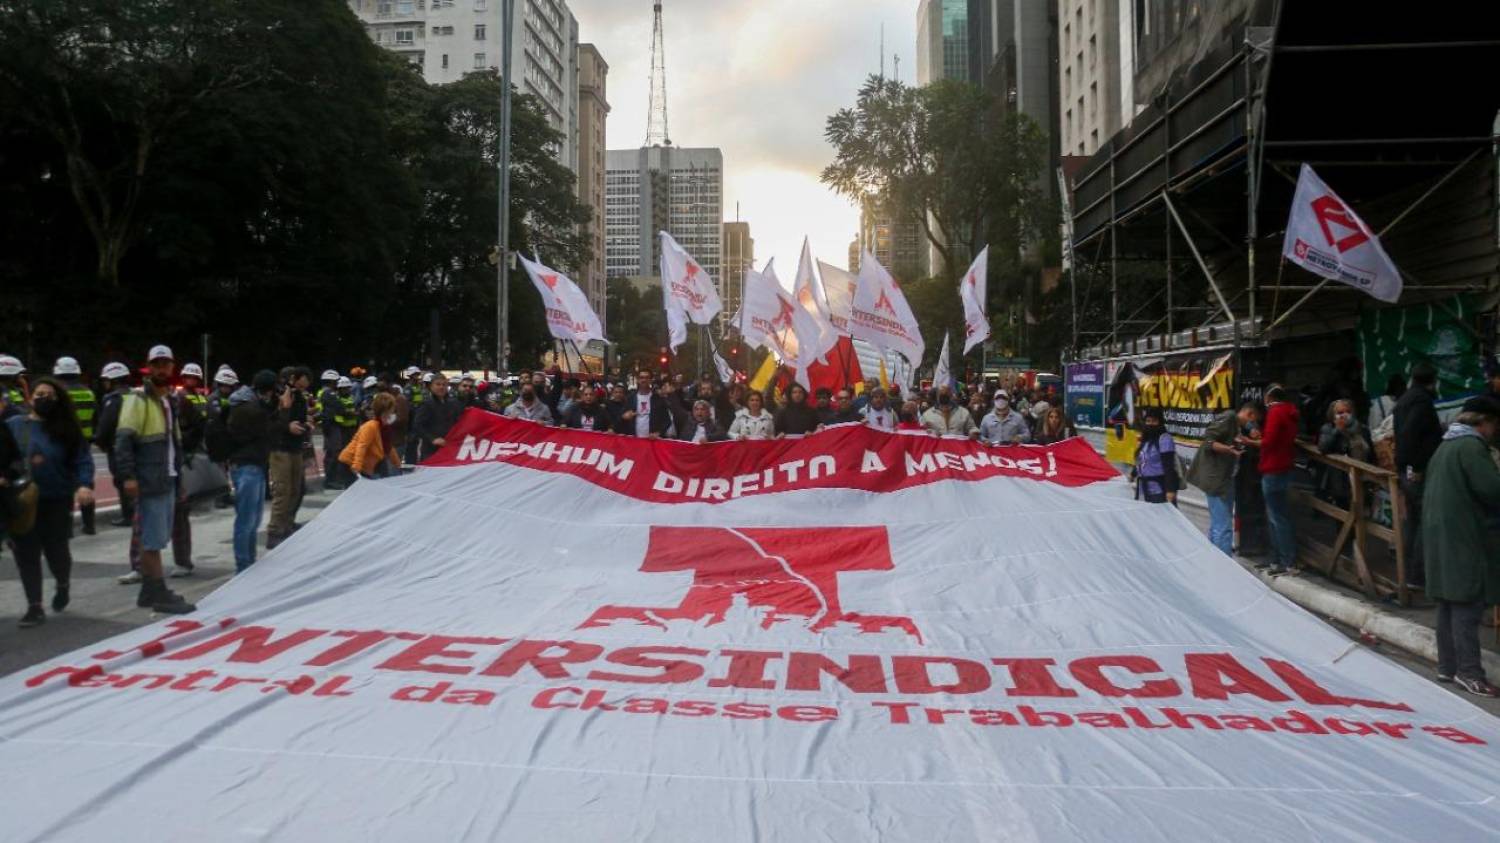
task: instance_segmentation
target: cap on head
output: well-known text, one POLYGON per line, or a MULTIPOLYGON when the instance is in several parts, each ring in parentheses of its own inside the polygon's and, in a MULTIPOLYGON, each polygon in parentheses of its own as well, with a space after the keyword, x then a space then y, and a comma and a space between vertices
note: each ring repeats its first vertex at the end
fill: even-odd
POLYGON ((118 362, 112 362, 107 364, 102 368, 100 377, 113 380, 120 380, 127 379, 130 373, 128 368, 125 364, 118 362))
POLYGON ((0 355, 0 376, 17 376, 25 371, 25 367, 18 358, 7 355, 0 355))
POLYGON ((1495 418, 1500 419, 1500 400, 1488 395, 1480 395, 1469 399, 1462 405, 1461 414, 1473 413, 1481 414, 1495 418))
POLYGON ((57 359, 53 369, 53 374, 57 376, 81 376, 81 368, 77 360, 72 357, 65 356, 57 359))
POLYGON ((147 361, 148 363, 163 359, 168 360, 175 360, 174 354, 168 346, 162 345, 156 345, 151 348, 148 354, 147 361))
POLYGON ((201 366, 196 363, 188 363, 182 368, 181 375, 184 377, 196 377, 202 380, 204 376, 201 366))
POLYGON ((224 366, 219 369, 214 378, 215 383, 230 386, 236 386, 240 383, 237 374, 230 368, 224 366))
POLYGON ((320 380, 324 382, 335 382, 339 380, 340 376, 336 371, 330 369, 322 372, 320 380))

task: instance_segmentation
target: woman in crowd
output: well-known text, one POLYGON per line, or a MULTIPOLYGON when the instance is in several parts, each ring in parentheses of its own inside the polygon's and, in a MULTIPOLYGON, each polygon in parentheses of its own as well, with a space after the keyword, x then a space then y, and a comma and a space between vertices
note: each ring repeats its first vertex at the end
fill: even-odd
POLYGON ((1075 427, 1071 420, 1067 418, 1061 407, 1054 406, 1049 408, 1039 425, 1033 440, 1036 444, 1050 445, 1078 435, 1075 427))
MULTIPOLYGON (((1318 446, 1321 453, 1345 456, 1361 462, 1373 462, 1373 446, 1366 431, 1357 420, 1353 402, 1347 399, 1337 399, 1328 407, 1327 420, 1321 429, 1318 446)), ((1346 471, 1328 469, 1325 465, 1320 484, 1320 493, 1340 506, 1347 506, 1351 492, 1346 471)))
POLYGON ((728 432, 729 438, 737 441, 756 440, 765 440, 774 438, 776 433, 775 423, 769 412, 765 410, 765 398, 759 391, 752 391, 746 396, 747 406, 736 413, 728 432))
POLYGON ((1137 448, 1134 461, 1137 498, 1152 503, 1171 503, 1175 505, 1180 483, 1177 471, 1175 444, 1170 434, 1165 430, 1162 409, 1152 407, 1144 410, 1137 448))
POLYGON ((18 625, 29 628, 43 623, 41 561, 44 554, 56 584, 52 606, 54 611, 61 611, 68 605, 72 561, 68 544, 71 537, 73 505, 83 506, 93 501, 94 464, 67 390, 54 378, 42 377, 33 385, 31 410, 28 414, 12 416, 6 423, 19 448, 20 456, 38 492, 34 525, 25 534, 11 536, 11 545, 29 607, 18 625))
POLYGON ((395 447, 394 429, 397 423, 396 399, 386 391, 374 395, 371 404, 371 419, 363 423, 338 458, 364 479, 376 479, 390 476, 398 472, 401 461, 399 449, 395 447))
POLYGON ((808 394, 805 388, 799 384, 794 384, 787 390, 787 405, 775 415, 775 429, 778 436, 802 436, 813 432, 820 424, 819 416, 816 410, 807 403, 808 394))

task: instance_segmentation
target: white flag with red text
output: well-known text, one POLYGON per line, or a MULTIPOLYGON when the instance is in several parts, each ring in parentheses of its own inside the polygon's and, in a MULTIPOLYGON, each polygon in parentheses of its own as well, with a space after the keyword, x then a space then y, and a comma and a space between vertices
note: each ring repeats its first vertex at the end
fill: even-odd
POLYGON ((1352 209, 1319 178, 1310 166, 1304 163, 1301 168, 1283 246, 1284 258, 1317 275, 1355 287, 1382 301, 1393 303, 1399 299, 1403 288, 1403 281, 1399 270, 1386 253, 1377 236, 1352 209))
POLYGON ((882 350, 894 351, 902 355, 914 366, 921 363, 926 348, 917 321, 893 277, 871 253, 865 252, 862 257, 856 288, 851 307, 850 331, 853 338, 863 340, 882 350))
POLYGON ((818 330, 810 315, 800 307, 776 277, 773 258, 762 271, 746 270, 740 313, 734 317, 734 323, 749 346, 767 348, 781 363, 794 366, 800 355, 801 337, 817 338, 818 330))
POLYGON ((688 323, 707 325, 721 309, 721 301, 713 280, 697 261, 667 232, 661 231, 660 236, 661 253, 660 260, 661 279, 671 347, 674 354, 679 346, 686 341, 686 327, 688 323))
POLYGON ((1500 826, 1500 720, 1296 607, 1212 546, 1176 509, 1130 500, 1130 489, 1084 439, 1008 447, 844 424, 798 439, 699 444, 549 427, 469 409, 417 472, 352 486, 271 552, 200 600, 195 614, 164 618, 39 662, 8 651, 0 687, 0 837, 7 841, 143 843, 163 840, 390 841, 805 841, 1488 840, 1500 826))
POLYGON ((855 274, 818 260, 818 273, 822 280, 823 288, 829 311, 829 318, 835 329, 840 335, 847 336, 851 334, 849 323, 852 317, 853 298, 857 288, 857 278, 855 274))
POLYGON ((987 267, 988 245, 978 255, 968 270, 960 284, 960 296, 965 314, 966 338, 963 353, 967 354, 973 347, 985 341, 990 335, 990 326, 986 311, 987 267))
POLYGON ((591 308, 583 291, 567 276, 542 264, 518 255, 521 263, 542 299, 549 330, 553 337, 581 345, 591 340, 604 340, 604 329, 598 317, 591 308))
POLYGON ((832 322, 828 302, 821 282, 814 270, 815 262, 812 256, 808 239, 804 238, 797 273, 794 279, 792 294, 803 310, 808 313, 817 329, 817 334, 803 337, 799 366, 805 368, 815 362, 827 363, 827 352, 837 344, 840 333, 832 322))

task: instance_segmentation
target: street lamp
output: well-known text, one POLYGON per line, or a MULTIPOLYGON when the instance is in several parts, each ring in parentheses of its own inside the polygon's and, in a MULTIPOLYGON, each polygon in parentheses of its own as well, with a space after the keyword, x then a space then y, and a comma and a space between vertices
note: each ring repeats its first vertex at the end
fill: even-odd
POLYGON ((498 164, 499 192, 497 274, 497 326, 496 369, 503 374, 508 374, 508 327, 509 293, 508 286, 509 252, 510 161, 511 153, 511 113, 512 99, 511 80, 514 0, 501 0, 502 27, 502 82, 498 164))

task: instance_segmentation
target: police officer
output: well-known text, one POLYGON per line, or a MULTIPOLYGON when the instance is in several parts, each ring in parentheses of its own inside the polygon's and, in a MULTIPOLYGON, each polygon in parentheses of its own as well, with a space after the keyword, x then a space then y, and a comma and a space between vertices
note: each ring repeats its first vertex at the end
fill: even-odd
POLYGON ((21 377, 26 369, 19 359, 9 355, 0 354, 0 420, 19 414, 28 412, 28 400, 21 377))
MULTIPOLYGON (((96 399, 92 390, 81 382, 81 367, 75 358, 64 356, 56 361, 53 368, 53 374, 64 386, 73 404, 78 422, 85 442, 93 442, 96 411, 96 399)), ((87 504, 80 506, 80 512, 83 535, 96 535, 95 504, 91 499, 87 504)))
POLYGON ((330 472, 338 484, 332 488, 347 488, 354 478, 350 469, 338 460, 338 456, 353 437, 361 421, 353 393, 353 383, 349 377, 340 377, 336 384, 336 394, 333 400, 334 411, 333 418, 337 448, 329 448, 334 457, 330 472))
POLYGON ((129 527, 132 523, 135 505, 135 500, 124 494, 123 483, 115 476, 116 462, 113 450, 122 398, 130 392, 128 367, 118 362, 110 362, 102 368, 99 381, 101 396, 94 440, 97 447, 105 453, 112 478, 119 499, 120 513, 110 524, 117 527, 129 527))
POLYGON ((184 365, 181 372, 181 378, 182 384, 179 390, 182 398, 194 405, 194 409, 202 416, 206 416, 209 400, 203 387, 204 379, 203 370, 199 364, 190 362, 184 365))
POLYGON ((419 457, 419 444, 418 439, 411 431, 411 420, 415 418, 419 409, 429 398, 428 388, 434 377, 433 373, 416 371, 412 375, 411 385, 407 395, 409 406, 409 414, 407 422, 407 436, 403 454, 405 464, 417 464, 419 457))

